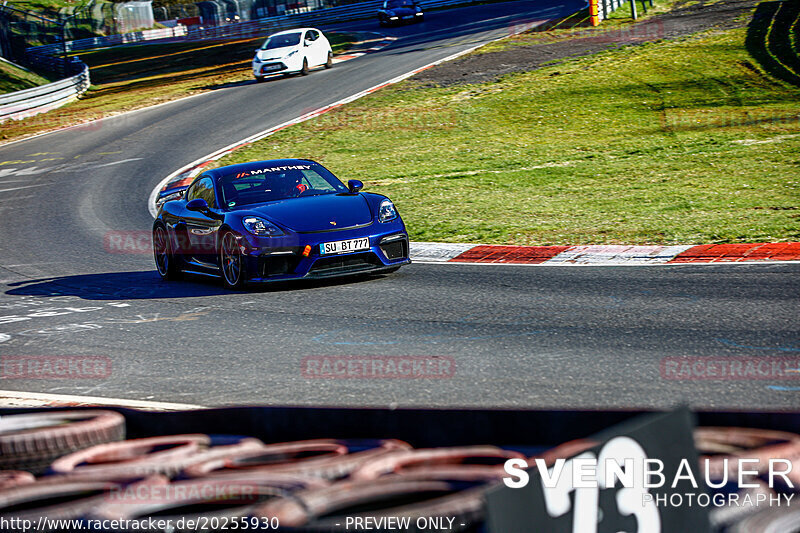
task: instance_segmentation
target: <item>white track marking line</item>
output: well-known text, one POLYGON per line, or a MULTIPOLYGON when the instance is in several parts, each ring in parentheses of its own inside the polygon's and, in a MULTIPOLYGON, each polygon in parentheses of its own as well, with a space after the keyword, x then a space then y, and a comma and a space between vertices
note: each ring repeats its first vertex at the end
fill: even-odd
POLYGON ((410 258, 416 262, 445 262, 458 256, 476 246, 471 244, 414 242, 410 243, 410 258))
POLYGON ((657 264, 666 263, 681 253, 693 247, 693 245, 666 246, 650 245, 583 245, 581 246, 574 246, 562 252, 545 262, 551 264, 569 263, 580 264, 595 264, 599 263, 618 264, 657 264))
POLYGON ((24 186, 12 188, 4 189, 0 189, 0 192, 6 192, 24 189, 35 187, 39 187, 47 185, 50 185, 50 183, 46 183, 48 184, 41 184, 24 186))
MULTIPOLYGON (((0 142, 0 148, 17 143, 26 141, 43 136, 76 128, 86 127, 104 120, 120 117, 143 111, 149 110, 207 94, 211 94, 216 91, 209 91, 195 94, 164 102, 128 111, 119 113, 57 129, 43 132, 4 143, 0 142)), ((346 61, 350 59, 354 59, 365 53, 362 52, 342 60, 337 60, 334 56, 334 64, 346 61)), ((349 56, 350 54, 345 53, 339 55, 349 56)))
POLYGON ((39 402, 43 404, 56 403, 65 403, 70 404, 74 403, 148 409, 167 410, 192 410, 205 409, 206 407, 200 405, 164 402, 86 396, 23 392, 8 390, 0 390, 0 406, 11 400, 25 400, 39 402))

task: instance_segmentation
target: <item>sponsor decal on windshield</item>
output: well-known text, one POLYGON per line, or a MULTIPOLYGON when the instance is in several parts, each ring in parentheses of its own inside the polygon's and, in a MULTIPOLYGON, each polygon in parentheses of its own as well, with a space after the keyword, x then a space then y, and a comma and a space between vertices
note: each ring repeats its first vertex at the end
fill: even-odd
POLYGON ((280 172, 288 170, 310 170, 312 166, 308 165, 285 165, 287 166, 270 167, 254 170, 247 172, 241 172, 236 174, 235 179, 238 179, 251 176, 256 175, 275 172, 280 172))

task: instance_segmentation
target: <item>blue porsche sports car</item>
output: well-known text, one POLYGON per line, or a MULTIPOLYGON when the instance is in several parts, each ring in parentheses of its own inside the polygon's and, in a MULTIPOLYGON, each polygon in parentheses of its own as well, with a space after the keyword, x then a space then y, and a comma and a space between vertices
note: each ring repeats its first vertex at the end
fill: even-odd
POLYGON ((186 186, 164 189, 159 195, 162 203, 153 227, 153 244, 156 267, 164 280, 178 279, 184 272, 219 277, 227 288, 242 288, 246 283, 329 277, 359 273, 389 273, 409 262, 409 243, 404 224, 391 200, 381 195, 362 192, 363 183, 351 179, 346 186, 322 165, 309 160, 285 159, 238 164, 205 171, 186 186))

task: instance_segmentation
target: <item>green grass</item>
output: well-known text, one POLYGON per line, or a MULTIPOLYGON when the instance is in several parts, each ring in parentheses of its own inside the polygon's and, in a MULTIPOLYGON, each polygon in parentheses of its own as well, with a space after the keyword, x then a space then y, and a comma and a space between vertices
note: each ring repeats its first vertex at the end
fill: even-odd
POLYGON ((49 83, 49 80, 39 75, 10 63, 0 60, 0 94, 12 92, 26 89, 49 83))
MULTIPOLYGON (((252 82, 251 62, 255 48, 263 43, 264 38, 237 40, 238 41, 155 44, 107 48, 77 54, 90 68, 92 87, 80 100, 58 109, 20 121, 3 124, 2 139, 7 140, 84 122, 206 91, 218 89, 235 84, 252 82)), ((359 37, 346 33, 328 33, 335 54, 345 50, 359 37)))
POLYGON ((362 179, 367 190, 390 195, 402 213, 413 240, 525 244, 660 243, 746 242, 800 240, 800 89, 769 77, 757 66, 744 47, 744 28, 610 51, 531 72, 507 76, 499 82, 452 88, 420 88, 411 79, 315 119, 288 129, 224 158, 220 164, 272 158, 299 157, 319 160, 343 179, 362 179))

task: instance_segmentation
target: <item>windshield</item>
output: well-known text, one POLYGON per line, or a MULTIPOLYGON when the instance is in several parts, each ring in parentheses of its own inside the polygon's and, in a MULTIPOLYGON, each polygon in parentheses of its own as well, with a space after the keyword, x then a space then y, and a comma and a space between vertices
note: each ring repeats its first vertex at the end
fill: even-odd
POLYGON ((267 39, 262 47, 262 50, 274 49, 297 45, 300 43, 301 33, 297 31, 297 33, 274 35, 267 39))
POLYGON ((387 3, 387 8, 413 7, 416 4, 411 0, 392 0, 387 3))
POLYGON ((223 198, 223 205, 232 208, 243 205, 248 205, 299 197, 344 192, 349 190, 329 171, 319 164, 302 164, 268 167, 251 171, 246 173, 235 173, 219 178, 219 183, 223 198))

